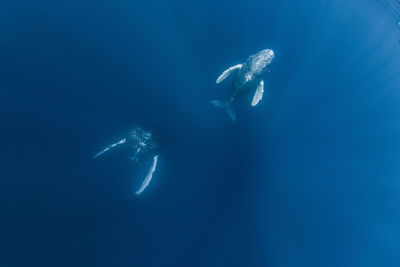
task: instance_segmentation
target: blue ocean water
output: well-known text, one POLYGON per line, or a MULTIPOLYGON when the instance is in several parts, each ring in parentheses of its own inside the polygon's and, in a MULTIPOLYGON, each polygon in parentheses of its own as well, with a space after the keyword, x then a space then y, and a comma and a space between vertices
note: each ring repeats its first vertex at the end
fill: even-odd
POLYGON ((353 266, 400 266, 400 93, 400 31, 392 13, 374 1, 317 0, 307 1, 271 0, 223 1, 191 1, 173 0, 122 1, 99 0, 41 1, 3 0, 0 4, 0 86, 1 146, 0 213, 0 266, 353 266), (264 99, 254 108, 250 107, 251 95, 242 96, 233 103, 239 120, 233 124, 226 114, 209 103, 210 99, 227 99, 230 95, 230 81, 217 85, 214 80, 228 67, 241 63, 250 55, 265 48, 275 50, 275 61, 265 79, 266 85, 264 99), (99 160, 92 160, 94 153, 125 135, 136 124, 148 124, 158 129, 161 139, 159 165, 149 188, 138 198, 134 193, 143 175, 143 167, 112 153, 99 160))

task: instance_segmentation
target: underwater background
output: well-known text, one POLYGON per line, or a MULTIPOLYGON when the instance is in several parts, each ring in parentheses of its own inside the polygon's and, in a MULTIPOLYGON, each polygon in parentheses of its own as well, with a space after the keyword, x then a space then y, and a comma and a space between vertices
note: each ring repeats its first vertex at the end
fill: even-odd
POLYGON ((400 33, 396 15, 396 1, 326 0, 297 1, 279 0, 214 1, 152 0, 141 1, 81 0, 56 1, 2 0, 0 4, 0 87, 1 150, 0 201, 0 266, 326 266, 400 266, 400 33), (228 99, 231 91, 230 79, 218 85, 214 81, 228 67, 244 62, 248 56, 266 48, 275 50, 275 59, 267 76, 264 98, 254 109, 250 106, 252 94, 239 97, 234 104, 238 120, 233 124, 225 113, 209 104, 210 99, 228 99), (113 152, 101 159, 92 159, 93 155, 105 146, 121 139, 137 124, 148 124, 157 129, 162 140, 158 166, 150 186, 138 198, 134 193, 143 176, 143 167, 113 152))

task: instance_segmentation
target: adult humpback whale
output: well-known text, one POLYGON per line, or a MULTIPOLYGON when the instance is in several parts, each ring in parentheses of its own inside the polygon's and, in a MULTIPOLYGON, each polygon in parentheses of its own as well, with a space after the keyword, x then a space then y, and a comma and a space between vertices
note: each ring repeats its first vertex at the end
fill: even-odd
POLYGON ((236 122, 236 116, 231 104, 237 96, 256 89, 255 93, 252 100, 251 106, 256 106, 262 98, 264 91, 264 86, 263 75, 269 70, 269 66, 272 62, 274 58, 274 51, 269 49, 265 49, 247 58, 245 63, 236 65, 224 71, 218 78, 216 82, 218 84, 231 74, 236 71, 235 75, 233 78, 233 93, 231 97, 228 101, 223 102, 216 100, 209 101, 213 104, 218 107, 225 109, 232 120, 236 122))
POLYGON ((125 138, 107 147, 92 157, 96 158, 101 155, 110 150, 117 147, 121 147, 125 150, 127 154, 129 159, 136 162, 147 163, 152 159, 152 163, 148 172, 140 187, 136 192, 137 195, 141 194, 146 188, 149 184, 156 169, 157 164, 158 160, 158 151, 159 149, 158 138, 152 129, 141 126, 137 126, 132 129, 129 135, 125 138))

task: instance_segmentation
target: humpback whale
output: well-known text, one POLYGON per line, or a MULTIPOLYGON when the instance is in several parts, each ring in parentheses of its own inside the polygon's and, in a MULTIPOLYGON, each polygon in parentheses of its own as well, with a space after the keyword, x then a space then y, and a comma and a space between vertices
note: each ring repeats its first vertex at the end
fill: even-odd
POLYGON ((128 136, 115 143, 108 146, 93 156, 94 159, 102 155, 108 151, 117 147, 121 147, 125 150, 127 154, 129 159, 137 163, 148 163, 152 161, 151 167, 148 171, 146 176, 138 190, 136 192, 137 195, 139 195, 146 189, 150 182, 156 169, 157 164, 158 160, 158 149, 159 151, 158 137, 152 129, 143 127, 139 125, 134 127, 131 131, 128 136))
POLYGON ((244 63, 233 66, 224 71, 218 78, 216 81, 217 85, 230 75, 234 73, 232 86, 233 88, 233 92, 231 98, 227 101, 210 100, 210 102, 217 107, 224 108, 232 120, 232 121, 236 121, 236 115, 231 105, 237 96, 241 95, 256 89, 255 93, 252 100, 251 106, 256 106, 263 97, 264 89, 264 84, 263 77, 269 70, 269 66, 272 62, 274 58, 274 51, 269 49, 265 49, 250 56, 244 63))

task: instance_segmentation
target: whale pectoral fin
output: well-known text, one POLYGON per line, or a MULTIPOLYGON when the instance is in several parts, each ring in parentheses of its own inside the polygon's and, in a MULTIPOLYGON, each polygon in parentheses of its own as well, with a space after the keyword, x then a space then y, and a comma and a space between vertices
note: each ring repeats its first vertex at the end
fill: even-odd
POLYGON ((136 195, 140 195, 146 188, 149 184, 156 169, 158 159, 158 155, 157 155, 153 157, 153 162, 145 178, 140 187, 136 192, 136 195))
POLYGON ((261 80, 253 97, 252 101, 251 106, 254 106, 253 107, 257 105, 262 98, 263 97, 264 89, 264 84, 263 80, 261 80))
POLYGON ((126 141, 125 137, 124 139, 123 139, 118 142, 111 145, 110 145, 101 151, 97 153, 97 154, 92 157, 95 158, 96 158, 101 155, 113 148, 120 145, 125 143, 126 141))
POLYGON ((237 64, 239 65, 236 65, 232 67, 231 67, 223 72, 218 78, 216 82, 216 83, 220 83, 222 81, 227 77, 235 70, 240 69, 242 66, 242 64, 237 64))

